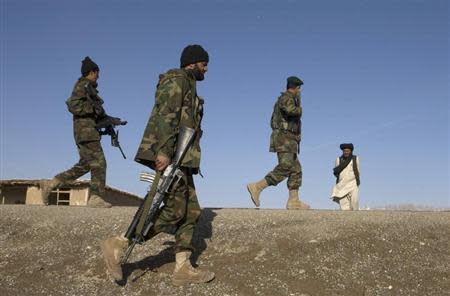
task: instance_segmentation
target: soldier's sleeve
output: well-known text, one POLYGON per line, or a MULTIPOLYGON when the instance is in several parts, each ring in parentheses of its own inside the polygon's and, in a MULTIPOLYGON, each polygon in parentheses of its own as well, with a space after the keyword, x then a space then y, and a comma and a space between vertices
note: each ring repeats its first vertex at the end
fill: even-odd
POLYGON ((183 89, 183 81, 179 78, 170 78, 158 86, 156 94, 156 101, 158 113, 158 119, 156 122, 156 127, 157 137, 160 141, 158 148, 157 155, 165 155, 171 159, 175 151, 175 144, 178 131, 181 113, 183 89))
POLYGON ((72 95, 66 102, 68 109, 73 115, 80 116, 86 116, 94 114, 95 110, 93 105, 88 99, 85 91, 82 85, 80 83, 75 86, 75 87, 72 93, 72 95))
POLYGON ((335 163, 335 168, 339 166, 339 158, 340 157, 336 158, 335 163))
POLYGON ((301 106, 297 106, 295 102, 295 99, 284 95, 285 96, 281 96, 279 103, 280 108, 286 115, 291 116, 301 116, 302 112, 302 108, 301 106))

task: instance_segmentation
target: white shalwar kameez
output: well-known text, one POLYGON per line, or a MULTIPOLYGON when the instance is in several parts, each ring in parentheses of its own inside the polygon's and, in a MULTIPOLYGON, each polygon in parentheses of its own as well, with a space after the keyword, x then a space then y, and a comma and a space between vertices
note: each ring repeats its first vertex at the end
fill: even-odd
MULTIPOLYGON (((334 186, 332 191, 331 198, 335 201, 339 203, 341 210, 359 210, 359 189, 353 168, 353 159, 347 166, 339 175, 338 183, 334 186)), ((360 172, 359 161, 359 156, 356 159, 356 164, 359 172, 360 172)), ((335 162, 335 167, 339 166, 339 158, 337 158, 335 162)))

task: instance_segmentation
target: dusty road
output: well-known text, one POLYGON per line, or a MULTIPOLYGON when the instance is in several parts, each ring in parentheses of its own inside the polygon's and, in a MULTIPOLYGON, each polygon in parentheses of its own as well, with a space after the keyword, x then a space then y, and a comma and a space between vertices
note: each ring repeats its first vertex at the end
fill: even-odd
POLYGON ((76 207, 0 206, 0 295, 230 295, 450 295, 450 212, 359 212, 315 211, 299 212, 279 210, 204 209, 195 239, 197 264, 215 271, 218 277, 211 284, 173 287, 170 280, 174 260, 172 236, 164 234, 157 237, 145 245, 137 247, 125 269, 127 284, 123 287, 117 285, 108 278, 100 255, 99 242, 106 237, 125 231, 134 212, 134 208, 95 209, 76 207))

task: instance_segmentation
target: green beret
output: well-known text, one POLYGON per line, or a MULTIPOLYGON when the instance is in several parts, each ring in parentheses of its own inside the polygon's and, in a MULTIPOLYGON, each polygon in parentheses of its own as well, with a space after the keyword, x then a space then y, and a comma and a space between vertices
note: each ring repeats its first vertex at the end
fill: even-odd
POLYGON ((303 81, 299 78, 295 76, 291 76, 287 78, 287 84, 290 85, 296 85, 298 86, 303 85, 303 81))

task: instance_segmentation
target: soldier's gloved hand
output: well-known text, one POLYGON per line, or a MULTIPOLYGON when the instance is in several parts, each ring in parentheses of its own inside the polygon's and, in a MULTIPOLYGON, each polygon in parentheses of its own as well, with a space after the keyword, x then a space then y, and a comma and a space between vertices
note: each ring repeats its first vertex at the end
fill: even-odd
POLYGON ((156 169, 159 171, 164 171, 170 163, 170 159, 166 156, 161 154, 159 154, 156 159, 155 163, 156 165, 156 169))

